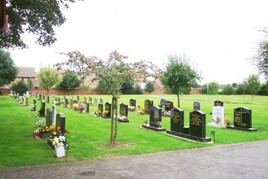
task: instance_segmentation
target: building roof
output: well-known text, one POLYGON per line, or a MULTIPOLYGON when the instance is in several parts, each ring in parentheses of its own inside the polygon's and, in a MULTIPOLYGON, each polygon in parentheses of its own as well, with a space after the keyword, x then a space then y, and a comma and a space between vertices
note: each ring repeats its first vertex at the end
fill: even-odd
POLYGON ((34 78, 36 77, 35 68, 33 67, 18 67, 19 71, 19 74, 18 72, 17 78, 27 77, 28 78, 34 78))

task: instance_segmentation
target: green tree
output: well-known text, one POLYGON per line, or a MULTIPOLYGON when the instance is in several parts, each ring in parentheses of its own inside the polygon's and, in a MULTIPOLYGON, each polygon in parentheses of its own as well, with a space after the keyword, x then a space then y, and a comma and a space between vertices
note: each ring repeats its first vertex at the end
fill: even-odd
POLYGON ((241 82, 243 83, 239 83, 237 87, 236 93, 239 94, 243 94, 243 96, 246 92, 246 86, 245 82, 241 82))
MULTIPOLYGON (((110 143, 111 145, 115 144, 117 136, 117 116, 118 100, 120 96, 120 90, 126 78, 132 77, 138 79, 145 79, 145 74, 148 75, 148 73, 145 73, 149 67, 151 72, 156 72, 158 71, 156 66, 151 63, 143 61, 139 62, 131 63, 125 63, 124 59, 128 57, 119 54, 117 51, 112 51, 110 55, 106 62, 94 56, 89 58, 85 56, 79 52, 70 52, 66 54, 69 58, 67 62, 54 65, 59 68, 63 68, 65 67, 72 71, 76 72, 82 76, 86 76, 94 73, 96 77, 95 79, 100 81, 102 80, 105 85, 109 90, 109 92, 112 96, 112 111, 110 143)), ((156 76, 156 74, 154 73, 150 76, 156 76)))
POLYGON ((134 91, 133 94, 142 94, 141 87, 139 85, 135 85, 134 87, 134 91))
POLYGON ((257 95, 259 90, 260 90, 261 85, 258 75, 249 75, 249 77, 245 80, 246 88, 247 93, 251 94, 252 98, 253 101, 254 99, 254 95, 257 95))
POLYGON ((255 55, 252 59, 254 60, 258 69, 260 73, 264 75, 265 79, 268 80, 268 35, 267 37, 268 31, 268 26, 261 31, 264 33, 264 38, 263 40, 259 42, 258 46, 259 46, 255 55))
POLYGON ((0 34, 0 47, 9 48, 14 48, 16 47, 23 48, 27 47, 22 38, 22 34, 27 33, 31 33, 37 36, 36 42, 40 45, 44 46, 53 44, 56 41, 55 34, 53 27, 57 27, 62 25, 66 20, 65 16, 62 13, 62 7, 68 9, 70 2, 74 2, 78 0, 50 0, 46 1, 42 0, 34 0, 30 1, 20 0, 6 0, 6 12, 9 18, 8 19, 9 26, 8 30, 0 34))
POLYGON ((129 78, 127 78, 123 83, 121 87, 121 93, 124 94, 134 94, 133 79, 129 78))
POLYGON ((41 71, 37 74, 37 78, 39 82, 40 87, 46 90, 47 92, 48 95, 49 93, 49 92, 52 88, 54 86, 60 82, 60 76, 57 70, 57 69, 49 67, 45 67, 39 70, 41 71))
POLYGON ((30 90, 33 86, 32 80, 30 79, 27 80, 27 85, 30 90))
POLYGON ((172 93, 177 95, 178 103, 178 107, 180 107, 180 93, 184 90, 197 84, 197 80, 201 80, 201 77, 195 69, 189 64, 189 60, 185 58, 187 57, 173 56, 172 55, 168 57, 168 62, 163 73, 162 72, 161 77, 160 79, 165 88, 172 93))
POLYGON ((207 84, 206 83, 206 88, 207 94, 218 94, 219 89, 220 85, 216 82, 211 82, 207 84))
POLYGON ((228 85, 230 84, 226 85, 223 89, 222 93, 226 95, 231 95, 235 93, 235 92, 234 88, 230 85, 228 85))
POLYGON ((78 77, 74 72, 67 72, 63 77, 61 82, 59 83, 58 88, 63 89, 74 89, 79 87, 81 83, 81 79, 80 81, 78 77))
POLYGON ((29 89, 28 85, 26 84, 24 84, 26 83, 22 80, 18 81, 17 83, 13 83, 11 86, 11 90, 17 92, 15 93, 19 93, 19 95, 22 95, 28 91, 29 89))
POLYGON ((264 83, 266 84, 262 84, 260 89, 259 94, 262 95, 268 96, 268 83, 264 83))
POLYGON ((153 90, 154 92, 154 83, 150 81, 148 81, 145 86, 145 91, 151 93, 153 90))
POLYGON ((13 61, 11 57, 9 52, 3 51, 5 50, 0 49, 0 86, 2 86, 10 83, 15 80, 16 77, 18 73, 18 70, 13 61))

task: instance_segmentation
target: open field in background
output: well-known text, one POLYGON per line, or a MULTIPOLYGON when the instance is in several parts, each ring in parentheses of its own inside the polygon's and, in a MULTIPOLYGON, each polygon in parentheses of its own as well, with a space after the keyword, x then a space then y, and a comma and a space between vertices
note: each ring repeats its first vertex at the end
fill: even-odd
MULTIPOLYGON (((33 135, 33 131, 38 127, 36 123, 40 118, 36 116, 37 112, 40 108, 40 101, 37 101, 37 111, 31 112, 28 107, 21 105, 8 96, 0 96, 0 168, 48 164, 63 162, 69 162, 81 160, 94 159, 124 155, 131 155, 145 153, 193 148, 258 140, 268 139, 268 97, 264 96, 255 96, 254 101, 248 96, 198 95, 183 95, 181 102, 181 107, 185 112, 185 125, 188 125, 189 112, 193 110, 193 102, 198 100, 201 104, 201 111, 206 112, 206 123, 211 122, 212 115, 211 114, 214 100, 224 100, 225 115, 233 123, 233 109, 239 107, 244 107, 252 109, 253 125, 254 128, 261 128, 260 132, 249 132, 215 128, 207 126, 207 137, 212 137, 210 133, 212 130, 216 132, 216 143, 205 144, 197 142, 191 142, 168 136, 163 132, 155 132, 139 128, 150 115, 138 115, 133 112, 129 112, 129 117, 130 123, 119 123, 118 128, 118 136, 117 141, 124 144, 128 144, 127 147, 117 148, 109 148, 102 146, 109 143, 110 135, 110 119, 106 119, 95 117, 92 113, 98 108, 90 106, 90 114, 82 114, 76 111, 69 109, 65 109, 61 106, 57 106, 57 112, 65 113, 66 119, 66 129, 70 132, 67 135, 67 141, 69 148, 66 158, 58 159, 54 158, 54 151, 48 148, 46 144, 46 139, 38 140, 34 140, 33 135)), ((175 106, 177 106, 177 95, 121 95, 118 103, 125 103, 129 104, 129 99, 133 98, 137 100, 137 105, 144 106, 144 100, 151 99, 154 101, 154 105, 159 105, 161 98, 173 101, 175 106)), ((111 102, 112 97, 109 95, 89 95, 93 97, 93 103, 95 97, 104 99, 104 102, 111 102)), ((163 128, 170 129, 170 119, 163 116, 162 121, 163 128)), ((51 107, 54 98, 50 98, 50 103, 46 104, 46 108, 51 107)), ((29 98, 29 104, 33 104, 33 98, 29 98)), ((81 101, 84 96, 80 96, 81 101)))

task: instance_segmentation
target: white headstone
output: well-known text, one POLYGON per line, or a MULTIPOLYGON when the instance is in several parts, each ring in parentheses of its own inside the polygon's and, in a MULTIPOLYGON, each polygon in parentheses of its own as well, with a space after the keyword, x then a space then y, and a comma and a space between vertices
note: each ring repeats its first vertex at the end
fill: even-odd
POLYGON ((52 121, 52 125, 56 124, 56 105, 53 104, 52 107, 52 117, 53 117, 52 121))
POLYGON ((213 106, 212 119, 212 123, 207 124, 210 126, 221 127, 225 127, 224 124, 224 107, 222 106, 213 106))

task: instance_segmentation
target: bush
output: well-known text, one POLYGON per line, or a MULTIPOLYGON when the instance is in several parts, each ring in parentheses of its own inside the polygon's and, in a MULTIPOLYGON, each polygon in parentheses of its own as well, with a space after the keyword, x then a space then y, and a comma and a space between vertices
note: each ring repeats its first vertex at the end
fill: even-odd
POLYGON ((150 81, 146 83, 145 87, 145 91, 151 93, 153 90, 154 92, 154 86, 153 82, 150 81))
POLYGON ((11 90, 17 92, 15 93, 19 93, 19 95, 22 95, 28 91, 29 89, 28 85, 24 83, 25 82, 21 80, 16 83, 13 83, 11 86, 11 90))
POLYGON ((223 89, 222 93, 226 95, 230 95, 235 94, 235 92, 234 88, 230 85, 226 85, 223 89))
POLYGON ((142 94, 142 93, 141 89, 139 85, 137 85, 134 87, 133 94, 142 94))

